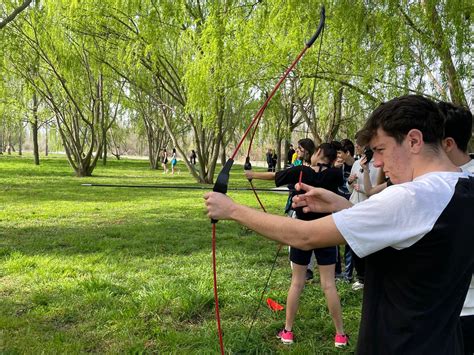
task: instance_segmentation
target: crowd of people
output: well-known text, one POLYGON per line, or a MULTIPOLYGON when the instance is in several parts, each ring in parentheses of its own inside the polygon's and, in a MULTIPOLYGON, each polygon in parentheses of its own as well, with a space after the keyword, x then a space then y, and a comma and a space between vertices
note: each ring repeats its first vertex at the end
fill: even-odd
POLYGON ((292 344, 295 338, 293 329, 300 298, 306 280, 312 276, 311 260, 315 257, 327 305, 335 330, 334 345, 340 347, 347 346, 349 339, 343 328, 343 314, 335 279, 353 282, 352 290, 363 290, 363 301, 357 349, 358 354, 472 354, 474 350, 474 257, 472 253, 474 220, 474 163, 467 151, 472 129, 472 114, 468 109, 445 102, 436 103, 419 95, 407 95, 382 103, 370 116, 365 125, 354 137, 354 144, 349 138, 316 146, 308 137, 299 141, 296 150, 291 145, 287 155, 288 168, 275 172, 269 165, 268 172, 245 171, 247 178, 274 180, 277 186, 288 185, 291 192, 285 212, 291 218, 264 213, 236 203, 223 194, 211 192, 204 195, 209 217, 217 220, 228 219, 234 220, 268 238, 290 246, 292 277, 287 296, 285 324, 277 336, 283 343, 292 344))

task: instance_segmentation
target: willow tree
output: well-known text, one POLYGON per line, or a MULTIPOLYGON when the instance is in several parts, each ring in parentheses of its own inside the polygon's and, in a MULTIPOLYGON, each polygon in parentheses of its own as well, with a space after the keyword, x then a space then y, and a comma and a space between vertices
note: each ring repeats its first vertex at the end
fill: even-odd
POLYGON ((81 30, 83 25, 87 27, 94 25, 93 21, 83 22, 88 10, 85 6, 79 11, 73 11, 59 1, 46 3, 29 12, 21 24, 13 26, 19 45, 10 55, 10 60, 17 67, 17 71, 32 84, 54 113, 58 130, 69 162, 77 176, 90 176, 94 169, 104 149, 106 133, 113 120, 110 115, 111 100, 114 95, 110 94, 117 79, 106 75, 105 70, 95 58, 100 54, 100 44, 81 30), (38 62, 38 66, 34 71, 30 70, 30 63, 38 62))
POLYGON ((310 75, 326 81, 338 83, 351 91, 359 93, 361 98, 370 106, 402 94, 415 93, 438 99, 448 100, 466 106, 466 90, 472 82, 472 55, 469 44, 473 35, 473 29, 468 18, 474 8, 471 2, 421 0, 417 1, 393 1, 384 2, 348 1, 331 1, 326 8, 329 14, 326 39, 333 45, 325 45, 325 52, 322 58, 322 70, 317 73, 314 69, 310 75), (348 12, 351 16, 351 21, 347 21, 348 12))
POLYGON ((218 157, 221 148, 224 156, 229 155, 236 139, 241 137, 238 133, 250 122, 249 106, 251 102, 252 83, 248 78, 248 58, 243 57, 244 51, 238 40, 238 34, 242 29, 243 20, 249 11, 245 4, 237 1, 228 1, 224 3, 217 1, 208 2, 207 16, 202 22, 198 30, 188 31, 185 43, 198 43, 192 50, 187 52, 187 62, 185 80, 187 86, 188 98, 187 112, 191 113, 201 118, 199 125, 196 125, 194 134, 196 138, 198 158, 203 160, 201 168, 207 163, 207 181, 211 182, 218 157), (226 147, 230 148, 228 152, 224 151, 226 147))
POLYGON ((152 169, 158 169, 160 166, 160 154, 162 150, 167 148, 170 142, 170 138, 166 131, 161 114, 162 112, 158 103, 149 95, 135 87, 131 91, 128 99, 127 100, 127 106, 132 113, 132 118, 138 133, 140 137, 145 137, 147 144, 147 148, 150 167, 152 169))
POLYGON ((237 84, 239 71, 234 61, 233 38, 241 25, 238 1, 230 1, 223 4, 219 1, 209 1, 201 4, 184 1, 163 1, 159 3, 151 2, 131 2, 116 4, 122 10, 118 11, 111 6, 106 26, 110 26, 116 30, 116 37, 120 47, 118 54, 120 58, 119 64, 108 62, 107 64, 134 86, 154 100, 173 145, 178 151, 197 181, 208 183, 212 182, 219 154, 227 143, 235 139, 234 133, 240 125, 236 118, 245 108, 243 103, 250 94, 239 95, 244 89, 237 84), (190 147, 197 151, 199 165, 198 169, 189 161, 187 151, 190 147), (183 129, 187 129, 188 134, 183 134, 183 129), (148 72, 143 76, 143 69, 148 72))
MULTIPOLYGON (((406 93, 417 93, 436 99, 443 99, 466 105, 466 89, 472 86, 472 53, 468 44, 473 35, 469 20, 474 6, 469 2, 441 1, 424 0, 420 1, 393 1, 380 2, 354 1, 326 1, 326 26, 320 53, 317 42, 294 72, 300 79, 299 89, 295 91, 301 113, 316 140, 330 139, 336 136, 349 135, 359 126, 369 111, 380 102, 406 93)), ((249 24, 249 29, 259 34, 257 47, 267 56, 254 52, 261 63, 268 63, 268 67, 276 63, 294 48, 301 46, 302 38, 309 38, 318 22, 320 2, 311 0, 295 2, 279 0, 269 0, 259 5, 253 19, 258 25, 249 24)))

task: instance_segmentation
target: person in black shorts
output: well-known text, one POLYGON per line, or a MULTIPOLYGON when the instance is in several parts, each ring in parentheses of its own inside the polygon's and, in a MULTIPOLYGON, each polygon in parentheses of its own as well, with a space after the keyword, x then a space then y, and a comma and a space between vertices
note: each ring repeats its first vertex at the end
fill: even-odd
MULTIPOLYGON (((296 149, 298 165, 311 166, 311 161, 312 157, 316 150, 316 147, 312 139, 307 138, 303 138, 298 141, 297 149, 296 149)), ((268 172, 258 172, 250 170, 246 170, 245 172, 247 179, 275 180, 275 172, 268 170, 268 172)), ((306 277, 306 281, 311 281, 314 277, 313 272, 315 260, 314 254, 307 266, 306 277)), ((287 203, 285 207, 285 213, 290 217, 295 218, 295 211, 291 209, 291 199, 294 195, 294 193, 290 193, 287 203)), ((290 190, 294 190, 294 183, 292 183, 287 185, 290 190)))
POLYGON ((168 171, 167 165, 168 161, 168 154, 166 149, 163 149, 160 155, 161 164, 163 169, 163 172, 165 175, 168 171))
MULTIPOLYGON (((294 342, 293 326, 298 308, 299 300, 304 288, 307 266, 314 251, 319 269, 321 286, 325 295, 330 314, 336 329, 335 346, 340 347, 347 345, 348 339, 344 332, 340 301, 335 282, 335 269, 337 250, 335 246, 324 248, 317 248, 313 250, 303 250, 292 247, 290 251, 290 259, 293 264, 292 271, 292 278, 287 298, 285 327, 276 335, 283 343, 290 344, 294 342)), ((312 186, 322 187, 334 192, 337 191, 343 180, 341 169, 334 168, 333 164, 337 156, 337 151, 335 146, 329 143, 323 143, 311 157, 311 166, 296 166, 276 173, 274 177, 276 186, 291 185, 298 183, 301 175, 301 181, 312 186)), ((301 209, 296 209, 296 219, 313 220, 326 216, 326 214, 314 213, 303 213, 301 209)), ((260 173, 246 172, 247 178, 256 178, 260 173)))

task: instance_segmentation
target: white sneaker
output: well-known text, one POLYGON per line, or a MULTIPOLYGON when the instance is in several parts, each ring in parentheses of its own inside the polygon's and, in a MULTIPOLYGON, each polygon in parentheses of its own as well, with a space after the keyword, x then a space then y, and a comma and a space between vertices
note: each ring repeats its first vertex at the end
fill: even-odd
POLYGON ((352 285, 352 290, 357 291, 355 290, 360 290, 364 288, 364 284, 358 281, 355 281, 352 285))

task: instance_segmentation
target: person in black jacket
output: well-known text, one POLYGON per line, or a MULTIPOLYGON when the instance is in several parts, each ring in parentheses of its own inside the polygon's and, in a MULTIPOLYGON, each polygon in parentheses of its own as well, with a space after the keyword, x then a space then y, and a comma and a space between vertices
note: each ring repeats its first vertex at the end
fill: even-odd
POLYGON ((273 170, 273 153, 271 148, 270 147, 267 151, 266 156, 266 160, 268 168, 267 169, 268 172, 272 172, 273 170))

